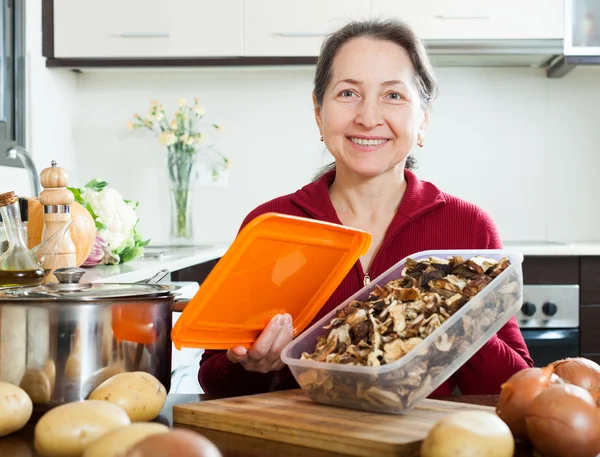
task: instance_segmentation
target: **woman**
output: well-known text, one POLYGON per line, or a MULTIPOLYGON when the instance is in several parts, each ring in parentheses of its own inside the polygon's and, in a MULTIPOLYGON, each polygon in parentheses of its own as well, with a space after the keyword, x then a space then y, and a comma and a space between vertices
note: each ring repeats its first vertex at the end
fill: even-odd
MULTIPOLYGON (((431 183, 419 180, 410 170, 414 161, 409 155, 415 145, 422 146, 430 115, 429 110, 437 91, 437 84, 423 45, 406 24, 390 21, 352 22, 329 37, 323 45, 316 69, 313 97, 315 117, 326 147, 335 159, 335 164, 327 169, 314 181, 293 194, 280 197, 261 205, 248 215, 241 227, 264 212, 278 212, 356 227, 372 234, 372 246, 345 278, 314 319, 313 324, 362 287, 365 281, 377 276, 405 257, 419 251, 433 249, 491 249, 502 248, 495 225, 487 214, 474 205, 442 192, 431 183)), ((199 382, 206 393, 228 396, 247 394, 297 387, 294 378, 279 358, 282 348, 293 338, 290 315, 273 317, 250 350, 235 346, 227 351, 206 351, 200 365, 199 382)), ((432 395, 450 395, 457 386, 463 394, 498 394, 501 384, 516 372, 533 364, 514 317, 432 395)))

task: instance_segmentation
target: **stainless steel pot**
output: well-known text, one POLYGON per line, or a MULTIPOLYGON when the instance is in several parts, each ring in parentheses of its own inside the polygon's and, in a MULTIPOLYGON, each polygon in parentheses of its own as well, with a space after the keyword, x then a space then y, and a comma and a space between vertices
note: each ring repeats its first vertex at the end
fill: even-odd
POLYGON ((171 344, 172 310, 176 287, 170 285, 142 283, 124 284, 109 283, 103 284, 78 282, 86 270, 76 268, 67 268, 54 271, 59 283, 34 287, 0 288, 0 380, 18 385, 30 395, 34 404, 34 419, 55 406, 68 402, 85 399, 103 381, 120 372, 145 371, 155 376, 169 392, 171 376, 171 344))

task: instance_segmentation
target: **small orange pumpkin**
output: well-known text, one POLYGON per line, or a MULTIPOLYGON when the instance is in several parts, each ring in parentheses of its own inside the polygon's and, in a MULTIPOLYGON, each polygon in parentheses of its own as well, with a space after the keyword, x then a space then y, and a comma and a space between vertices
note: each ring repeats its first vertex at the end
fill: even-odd
MULTIPOLYGON (((88 258, 94 246, 97 230, 93 218, 87 209, 77 202, 71 203, 71 214, 73 221, 69 229, 72 240, 76 247, 76 263, 78 267, 88 258)), ((28 248, 32 249, 41 243, 44 224, 43 213, 43 207, 37 198, 29 198, 28 201, 29 206, 28 211, 28 248)))

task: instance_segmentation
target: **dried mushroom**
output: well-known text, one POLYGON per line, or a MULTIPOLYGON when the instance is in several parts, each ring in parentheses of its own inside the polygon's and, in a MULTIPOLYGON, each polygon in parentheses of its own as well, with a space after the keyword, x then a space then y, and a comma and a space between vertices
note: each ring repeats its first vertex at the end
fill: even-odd
POLYGON ((413 358, 406 366, 378 374, 308 369, 300 375, 299 382, 312 396, 325 402, 363 408, 365 400, 376 407, 391 410, 406 408, 435 382, 438 375, 467 350, 471 343, 484 335, 499 316, 519 298, 520 289, 514 273, 486 299, 472 307, 462 318, 462 325, 452 326, 445 332, 432 337, 432 344, 420 345, 432 334, 510 265, 508 257, 496 260, 478 256, 467 259, 457 255, 446 259, 432 257, 421 260, 408 259, 400 278, 389 281, 384 285, 376 283, 366 299, 353 301, 339 311, 325 328, 329 332, 319 337, 312 353, 304 352, 300 359, 357 366, 379 367, 393 363, 410 353, 413 358))

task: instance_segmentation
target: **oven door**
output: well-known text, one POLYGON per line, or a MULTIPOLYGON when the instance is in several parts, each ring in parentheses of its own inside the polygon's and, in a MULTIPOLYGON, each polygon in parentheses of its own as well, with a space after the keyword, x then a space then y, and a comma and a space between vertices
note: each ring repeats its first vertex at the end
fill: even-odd
POLYGON ((569 357, 579 357, 579 329, 521 329, 521 332, 536 367, 542 367, 557 360, 569 357))

